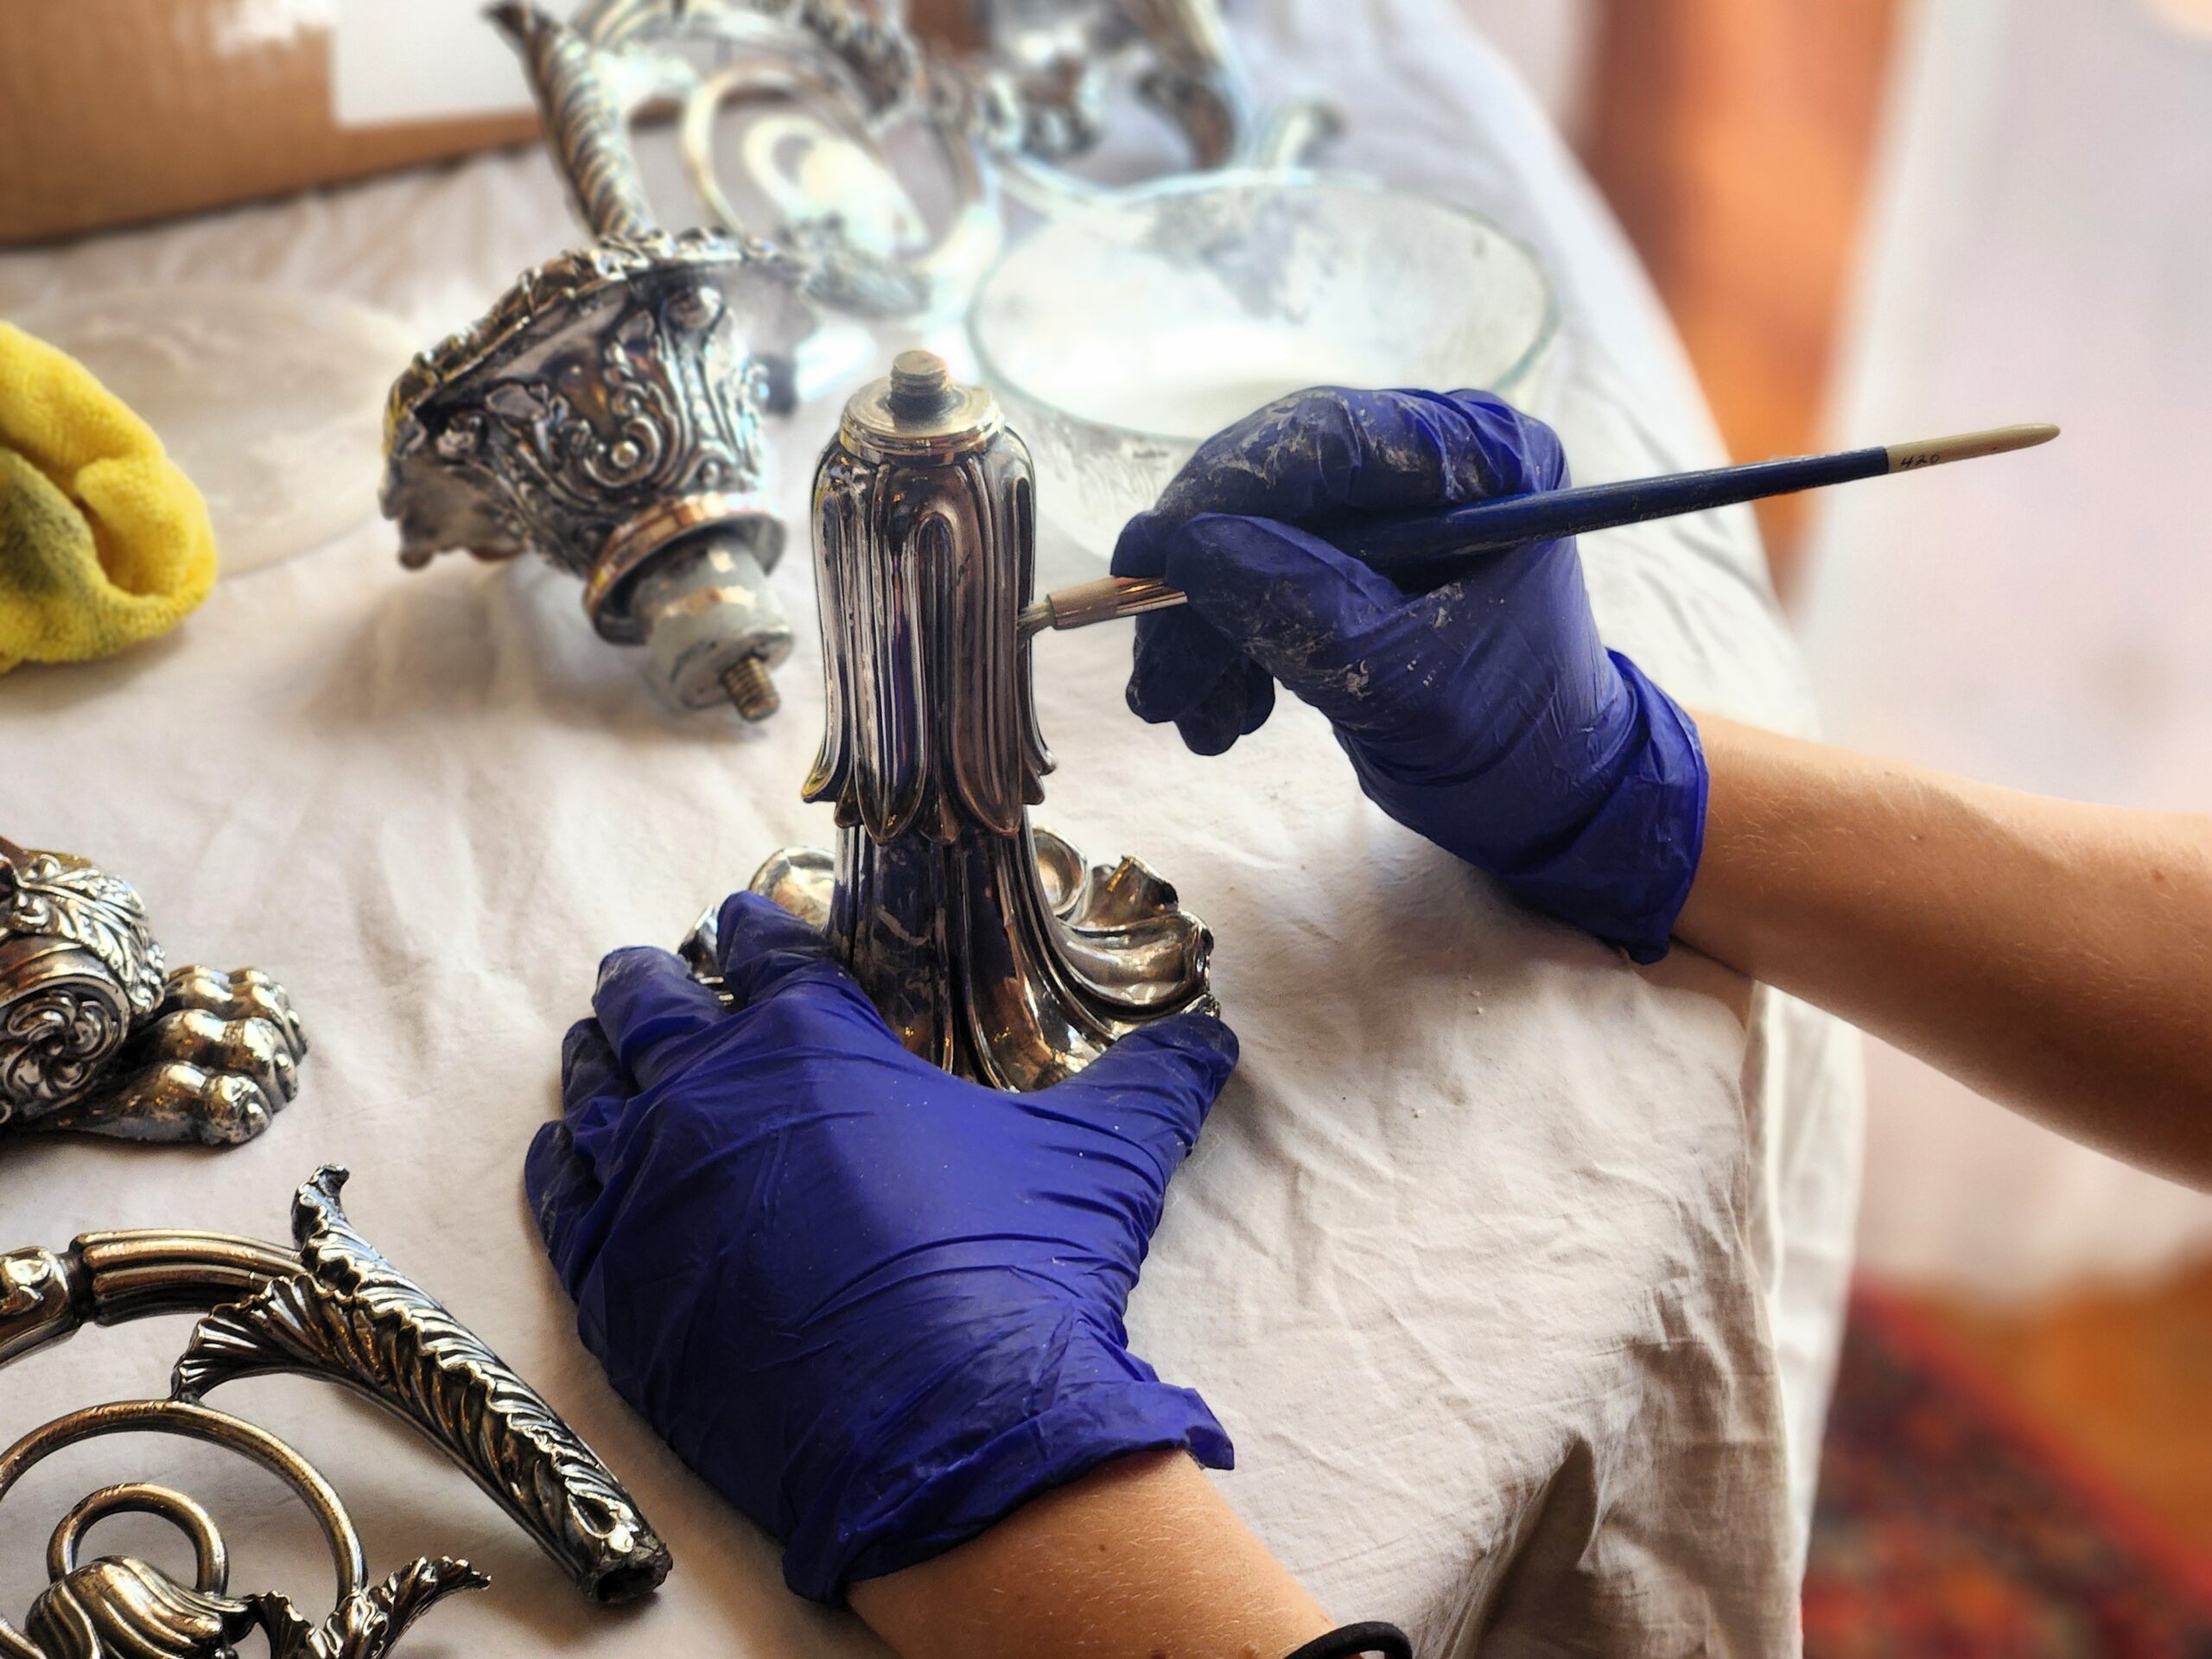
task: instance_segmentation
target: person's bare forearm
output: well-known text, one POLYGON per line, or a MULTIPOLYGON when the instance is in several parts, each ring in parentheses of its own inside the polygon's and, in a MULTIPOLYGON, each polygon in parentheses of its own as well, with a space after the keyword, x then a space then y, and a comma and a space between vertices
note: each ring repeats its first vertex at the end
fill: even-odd
POLYGON ((1699 721, 1711 775, 1704 852, 1676 936, 1707 954, 1837 1014, 2066 1134, 2199 1186, 2212 1185, 2212 820, 2045 800, 1707 718, 1699 721))
POLYGON ((1236 1517, 1205 1473, 1180 1451, 1123 1458, 1025 1506, 971 1541, 922 1565, 849 1586, 850 1604, 904 1659, 1277 1659, 1334 1627, 1320 1608, 1236 1517))

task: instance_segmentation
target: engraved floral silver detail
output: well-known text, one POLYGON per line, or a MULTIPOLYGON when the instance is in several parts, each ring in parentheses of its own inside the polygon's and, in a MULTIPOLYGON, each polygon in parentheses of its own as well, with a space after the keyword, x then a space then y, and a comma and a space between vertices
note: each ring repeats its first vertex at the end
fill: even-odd
POLYGON ((758 489, 764 460, 760 419, 766 373, 731 336, 728 285, 753 294, 774 284, 734 250, 704 235, 649 250, 633 245, 563 257, 530 274, 485 322, 423 357, 395 389, 389 423, 385 509, 400 522, 403 562, 417 566, 439 550, 464 546, 485 557, 535 551, 582 578, 619 529, 661 500, 689 494, 744 495, 758 489))
POLYGON ((616 643, 652 645, 654 681, 678 707, 728 699, 750 720, 773 712, 772 670, 788 649, 791 633, 765 578, 781 552, 782 526, 762 499, 762 416, 796 399, 801 346, 817 329, 798 265, 753 238, 705 230, 671 234, 655 225, 629 142, 626 108, 601 75, 601 54, 567 24, 515 0, 489 12, 524 59, 561 172, 592 243, 524 273, 485 318, 418 357, 393 387, 387 406, 382 510, 400 526, 402 563, 415 569, 446 550, 500 559, 532 550, 585 582, 584 607, 598 633, 616 643))
POLYGON ((665 1550, 620 1485, 544 1401, 442 1305, 391 1266, 348 1224, 338 1200, 345 1173, 327 1168, 299 1192, 293 1222, 302 1270, 202 1319, 173 1376, 174 1397, 194 1402, 228 1381, 281 1372, 308 1373, 348 1387, 411 1424, 467 1471, 596 1598, 635 1593, 643 1577, 657 1583, 668 1567, 665 1550))
POLYGON ((292 1097, 306 1039, 282 989, 256 969, 226 974, 194 966, 168 970, 137 895, 129 884, 73 855, 23 849, 0 839, 0 1128, 77 1129, 124 1138, 231 1144, 257 1135, 292 1097))
POLYGON ((257 1627, 253 1609, 246 1602, 183 1586, 158 1567, 134 1558, 103 1558, 82 1567, 55 1581, 34 1601, 24 1622, 24 1632, 34 1648, 51 1659, 210 1659, 224 1652, 257 1627))
POLYGON ((150 935, 143 903, 131 886, 79 856, 31 850, 0 866, 0 934, 62 938, 82 946, 97 958, 121 990, 131 1017, 151 1014, 162 997, 165 963, 162 950, 150 935))
POLYGON ((187 1587, 149 1562, 123 1557, 99 1559, 73 1571, 40 1594, 25 1620, 25 1634, 45 1659, 225 1659, 246 1636, 257 1631, 266 1637, 270 1659, 382 1659, 420 1616, 450 1594, 486 1586, 489 1580, 463 1560, 420 1559, 372 1587, 346 1594, 320 1625, 309 1624, 282 1593, 268 1592, 238 1599, 187 1587))
POLYGON ((129 1007, 118 982, 104 973, 86 972, 48 975, 23 991, 0 998, 0 1126, 21 1113, 27 1117, 61 1105, 86 1091, 114 1056, 129 1031, 129 1007))
MULTIPOLYGON (((892 377, 857 393, 817 470, 813 503, 825 667, 825 734, 804 798, 835 803, 840 830, 836 855, 788 849, 764 864, 752 887, 823 929, 907 1047, 938 1065, 1004 1089, 1039 1090, 1077 1070, 1145 1021, 1213 1005, 1206 981, 1211 934, 1179 906, 1173 888, 1134 859, 1096 868, 1028 818, 1052 763, 1038 727, 1028 645, 1015 626, 1033 579, 1034 487, 1027 450, 980 389, 951 386, 941 362, 921 352, 899 357, 892 377)), ((711 958, 713 942, 702 933, 686 947, 696 966, 711 958)))
POLYGON ((124 1432, 172 1435, 222 1446, 258 1464, 289 1486, 321 1527, 335 1568, 339 1588, 332 1612, 319 1624, 309 1624, 281 1593, 230 1595, 228 1549, 213 1515, 181 1491, 146 1482, 103 1487, 80 1501, 56 1526, 48 1548, 48 1587, 34 1600, 21 1630, 0 1618, 0 1655, 10 1659, 231 1659, 237 1643, 257 1630, 264 1635, 271 1659, 383 1659, 416 1618, 448 1594, 483 1586, 488 1580, 463 1560, 423 1558, 371 1586, 358 1532, 338 1495, 323 1477, 283 1441, 251 1424, 206 1408, 143 1400, 88 1408, 42 1425, 0 1453, 0 1497, 44 1458, 84 1441, 124 1432), (86 1530, 108 1516, 126 1511, 153 1515, 177 1527, 192 1543, 196 1573, 189 1586, 141 1558, 111 1555, 80 1563, 79 1547, 86 1530))

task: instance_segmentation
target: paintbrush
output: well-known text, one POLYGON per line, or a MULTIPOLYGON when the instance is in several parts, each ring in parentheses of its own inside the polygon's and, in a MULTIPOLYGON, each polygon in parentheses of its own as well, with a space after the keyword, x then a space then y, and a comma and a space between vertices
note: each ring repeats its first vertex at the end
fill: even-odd
MULTIPOLYGON (((1343 531, 1356 537, 1361 559, 1410 592, 1433 588, 1471 571, 1499 550, 1760 499, 1813 488, 2013 451, 2046 442, 2058 435, 2056 425, 2027 423, 1924 441, 1504 497, 1422 513, 1340 522, 1343 531)), ((1046 630, 1065 630, 1184 604, 1187 595, 1156 577, 1110 577, 1054 591, 1023 607, 1017 624, 1022 639, 1046 630)), ((1327 520, 1308 528, 1329 530, 1327 520)))

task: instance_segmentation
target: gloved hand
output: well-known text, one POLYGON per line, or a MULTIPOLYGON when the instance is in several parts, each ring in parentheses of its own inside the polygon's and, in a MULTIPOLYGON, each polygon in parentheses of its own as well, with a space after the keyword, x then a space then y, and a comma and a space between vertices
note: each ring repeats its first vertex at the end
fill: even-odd
POLYGON ((1279 400, 1206 442, 1151 509, 1125 526, 1112 563, 1116 575, 1162 576, 1190 594, 1189 607, 1139 617, 1128 705, 1141 719, 1175 722, 1192 750, 1217 754, 1266 721, 1276 680, 1330 718, 1366 792, 1392 817, 1506 883, 1529 900, 1649 962, 1663 956, 1701 851, 1707 775, 1694 726, 1681 709, 1598 636, 1573 540, 1537 543, 1500 553, 1473 575, 1424 594, 1408 594, 1361 562, 1360 519, 1565 486, 1567 471, 1554 433, 1488 394, 1318 389, 1279 400))
POLYGON ((818 933, 763 899, 741 893, 719 914, 720 966, 740 1006, 727 1013, 674 955, 641 947, 605 959, 589 1019, 573 1027, 563 1047, 564 1120, 542 1128, 527 1159, 526 1185, 553 1262, 578 1306, 579 1330, 614 1384, 691 1467, 785 1546, 785 1578, 798 1594, 834 1602, 848 1581, 887 1574, 954 1548, 1033 1497, 1128 1452, 1181 1446, 1214 1468, 1231 1463, 1229 1438, 1197 1394, 1166 1384, 1127 1348, 1123 1311, 1161 1213, 1165 1192, 1236 1061, 1236 1039, 1218 1020, 1196 1014, 1163 1020, 1122 1040, 1076 1077, 1033 1095, 1002 1093, 949 1075, 906 1052, 818 933))

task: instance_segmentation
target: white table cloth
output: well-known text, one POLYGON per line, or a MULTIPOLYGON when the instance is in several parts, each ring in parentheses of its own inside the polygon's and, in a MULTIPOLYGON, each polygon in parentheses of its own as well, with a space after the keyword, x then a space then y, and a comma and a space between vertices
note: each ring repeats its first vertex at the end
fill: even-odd
MULTIPOLYGON (((1217 931, 1216 985, 1246 1058, 1176 1189, 1131 1319, 1137 1350, 1209 1399, 1237 1441, 1230 1499, 1338 1615, 1403 1621, 1425 1653, 1782 1653, 1793 1649, 1802 1526, 1848 1256, 1859 1104, 1848 1033, 1684 950, 1649 971, 1519 908, 1364 803, 1319 720, 1292 706, 1224 760, 1201 760, 1123 710, 1126 635, 1108 627, 1054 639, 1039 652, 1041 715, 1061 765, 1039 817, 1095 857, 1136 852, 1169 877, 1217 931)), ((176 637, 108 664, 0 679, 0 831, 95 856, 138 884, 175 959, 265 965, 292 989, 315 1040, 298 1102, 257 1144, 223 1154, 23 1139, 0 1150, 0 1244, 61 1243, 83 1229, 186 1224, 281 1236, 290 1189, 321 1161, 350 1165, 358 1224, 550 1395, 627 1479, 679 1559, 656 1601, 612 1615, 588 1609, 480 1495, 395 1430, 313 1383, 245 1384, 226 1403, 293 1435, 355 1504, 378 1572, 420 1553, 467 1553, 496 1580, 409 1638, 418 1654, 860 1654, 878 1650, 856 1622, 789 1597, 771 1544, 677 1465, 605 1385, 542 1258, 519 1190, 521 1152, 556 1103, 556 1049, 606 948, 675 938, 773 848, 829 839, 828 814, 797 798, 821 711, 804 552, 777 574, 806 639, 783 677, 787 707, 766 728, 663 714, 628 660, 588 635, 574 582, 538 563, 399 571, 387 527, 373 525, 220 587, 176 637)), ((1536 246, 1560 282, 1566 322, 1543 402, 1584 480, 1713 462, 1717 445, 1673 340, 1620 238, 1527 95, 1443 1, 1287 0, 1247 12, 1246 43, 1268 90, 1325 85, 1351 114, 1343 163, 1476 204, 1536 246)), ((546 159, 522 154, 0 260, 0 312, 100 284, 248 280, 334 291, 403 314, 429 341, 573 237, 546 159)), ((1747 517, 1737 512, 1591 537, 1585 552, 1606 635, 1690 705, 1803 729, 1809 704, 1747 517)), ((49 1465, 0 1510, 0 1599, 20 1616, 52 1521, 99 1478, 177 1478, 226 1517, 242 1588, 278 1585, 319 1609, 328 1591, 309 1529, 267 1479, 194 1446, 133 1441, 49 1465)), ((90 1400, 157 1393, 185 1331, 173 1322, 93 1333, 9 1370, 0 1385, 0 1440, 90 1400)), ((779 436, 787 510, 834 410, 816 410, 779 436)))

